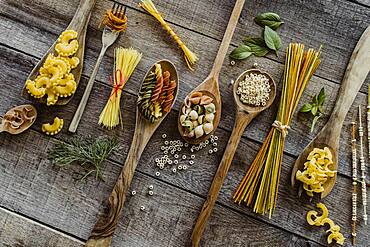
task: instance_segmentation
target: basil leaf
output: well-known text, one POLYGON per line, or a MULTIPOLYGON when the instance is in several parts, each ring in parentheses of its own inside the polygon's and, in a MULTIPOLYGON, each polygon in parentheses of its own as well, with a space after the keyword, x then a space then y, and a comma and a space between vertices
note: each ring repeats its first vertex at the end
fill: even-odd
POLYGON ((267 46, 267 47, 276 52, 276 56, 278 51, 281 47, 281 40, 278 34, 273 30, 270 27, 266 26, 265 25, 264 35, 264 39, 267 46))
POLYGON ((315 116, 316 116, 318 109, 318 107, 317 106, 313 106, 311 110, 312 115, 315 116))
POLYGON ((268 47, 267 47, 263 38, 259 37, 249 37, 244 40, 244 43, 247 47, 248 45, 255 56, 260 57, 265 56, 269 51, 268 47))
POLYGON ((257 24, 263 27, 266 26, 270 27, 270 28, 275 30, 279 28, 284 23, 279 16, 279 15, 276 14, 271 12, 267 12, 259 15, 254 18, 256 19, 254 19, 257 24))
POLYGON ((252 51, 250 47, 245 45, 240 45, 231 52, 230 57, 237 60, 241 60, 245 59, 251 55, 252 55, 252 51))
POLYGON ((318 105, 321 106, 323 105, 326 98, 325 92, 324 88, 322 88, 319 93, 318 96, 318 105))
POLYGON ((304 104, 300 110, 300 112, 310 112, 312 108, 312 105, 308 103, 306 104, 304 104))

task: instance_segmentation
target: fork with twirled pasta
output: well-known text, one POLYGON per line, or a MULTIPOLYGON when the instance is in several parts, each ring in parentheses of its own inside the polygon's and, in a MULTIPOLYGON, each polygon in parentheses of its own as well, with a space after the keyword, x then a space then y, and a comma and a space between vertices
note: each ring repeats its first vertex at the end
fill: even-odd
POLYGON ((89 98, 95 79, 96 75, 98 71, 103 57, 106 51, 117 39, 120 33, 126 30, 127 22, 127 18, 125 14, 126 8, 121 4, 115 2, 112 8, 105 13, 103 17, 102 23, 101 23, 104 27, 102 35, 102 47, 94 68, 86 87, 82 98, 71 122, 69 127, 69 131, 73 133, 76 132, 78 126, 89 98))

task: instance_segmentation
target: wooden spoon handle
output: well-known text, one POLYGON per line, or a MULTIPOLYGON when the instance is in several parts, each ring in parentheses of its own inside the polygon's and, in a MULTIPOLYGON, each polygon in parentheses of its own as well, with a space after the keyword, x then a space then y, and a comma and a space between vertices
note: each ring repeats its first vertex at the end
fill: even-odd
POLYGON ((226 30, 224 34, 222 42, 219 48, 218 53, 214 62, 214 64, 210 74, 210 76, 214 78, 218 78, 219 74, 230 43, 240 15, 243 8, 243 7, 245 0, 237 0, 233 10, 226 30))
POLYGON ((362 85, 365 80, 370 68, 369 64, 370 58, 370 25, 362 35, 355 48, 353 52, 347 67, 341 86, 337 99, 336 104, 327 125, 331 129, 339 136, 342 125, 346 115, 350 108, 356 96, 362 85))
POLYGON ((105 210, 101 213, 97 222, 95 225, 85 246, 90 247, 106 247, 110 246, 111 241, 119 220, 121 212, 123 208, 127 192, 130 187, 134 174, 137 165, 142 153, 152 134, 147 132, 144 125, 142 124, 142 119, 140 116, 137 122, 134 137, 124 166, 108 200, 105 206, 105 210))
POLYGON ((200 240, 205 228, 216 201, 229 169, 235 153, 237 147, 240 141, 242 135, 246 127, 252 120, 257 114, 256 113, 250 114, 240 111, 238 111, 236 117, 234 127, 230 137, 225 151, 222 160, 214 177, 213 181, 209 190, 207 198, 199 215, 196 223, 193 230, 192 237, 192 247, 198 247, 200 240))
POLYGON ((90 14, 95 4, 96 0, 80 0, 80 2, 76 12, 69 25, 68 28, 73 29, 79 33, 82 31, 90 17, 90 14))

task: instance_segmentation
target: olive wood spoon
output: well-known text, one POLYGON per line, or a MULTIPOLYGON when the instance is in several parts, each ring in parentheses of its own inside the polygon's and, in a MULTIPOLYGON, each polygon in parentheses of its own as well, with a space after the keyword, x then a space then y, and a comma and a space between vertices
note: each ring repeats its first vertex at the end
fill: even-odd
MULTIPOLYGON (((236 26, 244 4, 245 0, 237 0, 233 10, 226 30, 221 44, 219 48, 218 53, 214 62, 213 67, 210 73, 207 78, 192 91, 188 96, 195 92, 199 91, 208 96, 212 97, 215 105, 216 111, 214 120, 213 124, 214 128, 210 133, 199 138, 188 138, 184 136, 184 129, 180 122, 178 122, 178 128, 181 135, 186 142, 193 144, 198 144, 209 138, 216 130, 220 120, 221 114, 221 100, 218 81, 219 79, 219 74, 230 43, 236 26)), ((181 110, 180 110, 178 119, 181 115, 181 110)), ((183 103, 180 109, 184 106, 183 103)))
MULTIPOLYGON (((347 67, 333 111, 327 123, 318 134, 305 148, 296 161, 292 170, 291 179, 291 183, 294 188, 297 184, 296 177, 296 172, 299 170, 303 170, 304 164, 306 162, 308 154, 315 148, 321 148, 328 147, 333 155, 333 165, 332 169, 337 170, 338 168, 338 152, 341 129, 346 116, 357 94, 366 78, 370 68, 369 64, 370 58, 370 25, 362 35, 353 52, 347 67)), ((328 178, 327 182, 323 184, 324 190, 321 194, 321 198, 325 198, 331 191, 335 183, 337 175, 336 176, 328 178)))
MULTIPOLYGON (((78 87, 81 76, 83 67, 83 63, 85 46, 85 40, 87 29, 88 23, 90 18, 91 12, 95 4, 96 0, 80 0, 79 5, 75 14, 67 28, 65 30, 72 29, 78 33, 77 38, 79 45, 77 53, 73 55, 78 57, 80 61, 77 67, 71 70, 71 72, 74 76, 76 82, 78 87)), ((44 55, 36 65, 28 76, 27 80, 35 80, 39 74, 39 70, 40 70, 49 54, 55 54, 55 47, 58 42, 57 39, 54 43, 44 55)), ((30 95, 24 85, 22 92, 22 96, 27 99, 36 101, 40 103, 46 103, 46 98, 44 97, 36 99, 30 95)), ((71 99, 73 95, 65 98, 59 98, 55 105, 66 105, 71 99)))
POLYGON ((257 69, 250 69, 241 74, 234 83, 233 88, 233 94, 236 107, 236 118, 233 129, 223 156, 208 193, 207 199, 204 204, 193 230, 192 237, 192 247, 198 247, 200 240, 212 211, 231 164, 237 147, 246 127, 259 113, 271 106, 274 100, 276 93, 276 86, 274 81, 270 75, 257 69), (239 96, 236 92, 239 84, 249 72, 250 73, 264 74, 269 80, 271 89, 268 101, 265 106, 250 106, 242 103, 239 96))
MULTIPOLYGON (((126 197, 126 194, 130 186, 137 165, 140 159, 142 153, 153 134, 168 114, 169 113, 164 114, 161 119, 154 123, 151 123, 143 117, 138 108, 136 110, 136 125, 133 140, 124 166, 109 198, 105 206, 105 210, 101 213, 97 222, 95 225, 85 246, 92 247, 106 247, 110 245, 113 235, 118 223, 119 217, 123 208, 126 197)), ((174 65, 169 60, 161 60, 157 62, 161 65, 163 71, 169 71, 171 75, 170 79, 175 80, 177 84, 172 107, 177 97, 179 86, 179 80, 177 71, 174 65)), ((150 72, 155 70, 154 64, 143 79, 143 82, 150 72)))
POLYGON ((20 110, 29 117, 33 117, 32 118, 30 121, 23 124, 16 129, 10 127, 9 124, 6 124, 7 121, 3 119, 0 124, 0 133, 3 132, 7 132, 13 135, 19 134, 23 132, 32 126, 35 121, 37 117, 37 111, 35 107, 31 105, 21 105, 14 107, 7 111, 5 115, 3 116, 11 114, 16 110, 20 110), (24 113, 24 111, 27 107, 29 110, 28 112, 24 113))

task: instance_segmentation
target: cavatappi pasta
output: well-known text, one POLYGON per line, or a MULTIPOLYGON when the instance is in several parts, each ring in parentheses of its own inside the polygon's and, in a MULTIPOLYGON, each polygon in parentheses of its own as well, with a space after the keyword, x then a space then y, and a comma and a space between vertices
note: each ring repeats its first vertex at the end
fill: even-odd
POLYGON ((165 71, 163 72, 160 64, 155 64, 155 71, 150 72, 145 79, 139 92, 138 106, 139 110, 144 117, 152 123, 153 123, 162 117, 166 113, 170 112, 174 97, 174 92, 177 86, 176 81, 170 79, 170 71, 165 71))
POLYGON ((39 72, 39 76, 34 80, 26 80, 25 87, 28 93, 33 97, 38 99, 41 98, 46 97, 47 105, 55 105, 59 98, 68 97, 74 94, 77 88, 77 84, 71 70, 77 67, 80 62, 79 58, 73 55, 78 51, 77 31, 67 30, 61 34, 55 47, 55 49, 58 55, 49 54, 39 72))
POLYGON ((331 151, 328 147, 324 147, 324 149, 314 148, 310 153, 307 158, 307 162, 305 162, 303 171, 297 171, 296 175, 296 179, 303 183, 303 187, 306 192, 308 196, 313 197, 314 193, 320 193, 324 191, 324 187, 323 186, 329 177, 333 177, 335 175, 336 171, 331 170, 330 167, 333 163, 333 159, 331 151))
POLYGON ((63 127, 64 123, 64 120, 57 117, 55 117, 53 122, 52 124, 48 123, 43 124, 42 127, 42 131, 46 133, 48 135, 55 135, 61 131, 63 127))
POLYGON ((342 233, 340 233, 340 226, 336 225, 330 218, 328 218, 329 213, 327 208, 326 207, 323 203, 317 203, 316 207, 322 210, 322 214, 320 217, 318 212, 314 210, 309 211, 307 214, 306 219, 308 223, 312 226, 323 226, 326 224, 328 224, 330 228, 327 232, 331 232, 330 233, 327 238, 328 244, 331 244, 333 240, 335 240, 337 244, 343 245, 345 239, 342 233))

